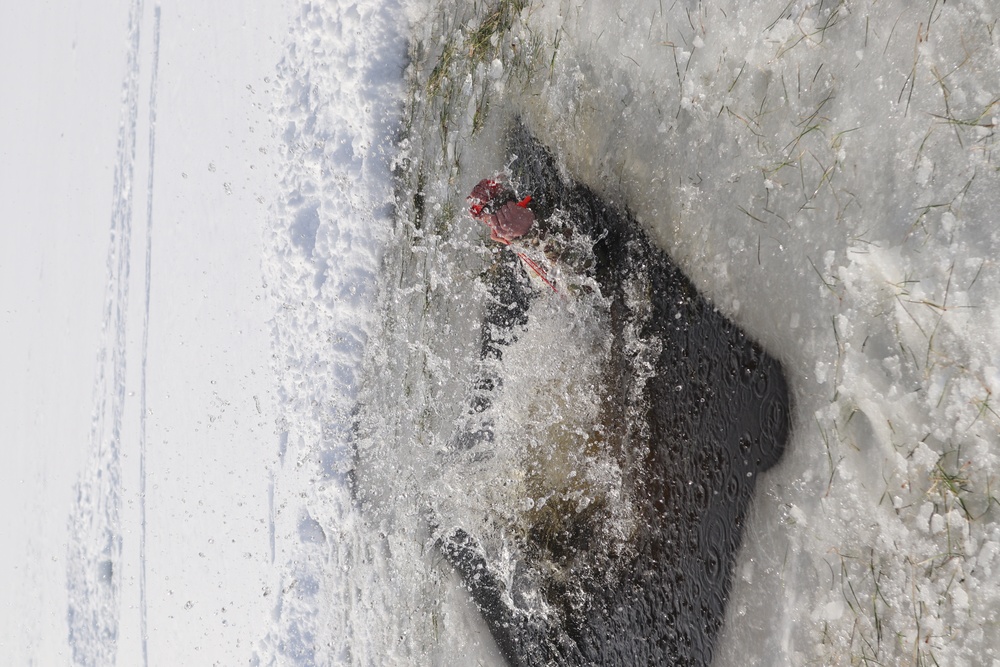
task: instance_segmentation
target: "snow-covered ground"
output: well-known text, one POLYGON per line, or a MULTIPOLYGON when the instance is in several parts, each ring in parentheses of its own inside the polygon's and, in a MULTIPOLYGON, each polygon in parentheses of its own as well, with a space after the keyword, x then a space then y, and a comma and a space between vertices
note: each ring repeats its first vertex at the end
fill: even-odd
MULTIPOLYGON (((476 365, 485 235, 460 212, 470 186, 508 161, 498 136, 514 114, 554 149, 566 171, 631 211, 714 303, 782 360, 795 395, 794 431, 785 462, 762 477, 715 663, 722 665, 889 664, 991 665, 1000 662, 997 493, 1000 362, 997 123, 1000 118, 1000 11, 989 0, 796 2, 502 2, 491 4, 335 0, 258 8, 118 0, 91 8, 17 7, 0 11, 0 79, 4 86, 0 245, 4 423, 8 425, 1 498, 6 512, 0 647, 9 664, 501 664, 488 632, 451 569, 432 546, 427 510, 469 521, 511 496, 488 483, 511 469, 451 470, 435 452, 450 437, 476 365), (382 475, 380 511, 358 510, 347 486, 356 444, 370 480, 382 475), (394 217, 392 168, 401 176, 394 217)), ((506 368, 516 387, 549 370, 506 368)), ((528 419, 511 400, 503 429, 528 419)), ((591 323, 575 320, 584 336, 599 337, 591 323)))
POLYGON ((270 612, 269 471, 277 464, 270 322, 274 314, 261 273, 263 231, 274 192, 269 92, 291 17, 291 8, 136 1, 73 7, 28 2, 2 9, 2 197, 4 209, 0 246, 3 298, 3 420, 7 427, 2 489, 5 512, 0 640, 4 664, 143 664, 246 664, 262 632, 261 622, 270 612))

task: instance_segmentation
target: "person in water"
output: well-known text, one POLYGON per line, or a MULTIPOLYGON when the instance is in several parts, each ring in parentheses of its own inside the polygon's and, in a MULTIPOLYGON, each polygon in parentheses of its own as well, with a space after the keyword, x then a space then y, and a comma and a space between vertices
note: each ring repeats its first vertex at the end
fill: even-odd
POLYGON ((590 288, 579 284, 584 276, 589 273, 593 263, 592 244, 585 243, 573 230, 569 220, 560 215, 552 215, 540 220, 529 207, 533 197, 527 196, 520 199, 501 178, 484 178, 478 182, 467 198, 470 204, 469 212, 472 218, 489 226, 491 240, 505 245, 518 256, 529 270, 556 293, 562 291, 557 286, 557 275, 561 275, 560 282, 568 278, 570 290, 590 292, 590 288))
POLYGON ((475 219, 487 225, 491 232, 491 240, 507 245, 544 283, 554 291, 558 291, 554 280, 549 274, 542 256, 531 258, 526 253, 527 248, 523 243, 511 244, 527 235, 535 226, 536 219, 534 214, 528 207, 532 197, 528 196, 518 201, 512 190, 497 179, 482 179, 474 188, 467 199, 470 203, 469 213, 475 219))

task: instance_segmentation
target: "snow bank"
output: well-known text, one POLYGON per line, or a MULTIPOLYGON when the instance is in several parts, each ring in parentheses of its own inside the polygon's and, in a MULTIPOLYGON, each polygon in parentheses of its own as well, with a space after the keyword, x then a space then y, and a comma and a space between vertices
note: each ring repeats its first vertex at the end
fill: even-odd
POLYGON ((265 279, 278 310, 273 323, 274 370, 278 379, 280 462, 273 471, 270 526, 275 574, 269 589, 274 597, 273 626, 262 642, 254 664, 331 664, 349 662, 352 655, 364 655, 366 639, 378 621, 363 612, 367 594, 359 573, 348 574, 365 555, 369 540, 352 509, 347 477, 353 460, 353 414, 358 398, 361 364, 375 319, 374 304, 381 258, 392 227, 393 201, 391 171, 400 119, 404 46, 397 6, 390 2, 344 2, 304 4, 289 31, 289 40, 274 83, 279 98, 271 122, 280 143, 280 192, 266 236, 265 279))

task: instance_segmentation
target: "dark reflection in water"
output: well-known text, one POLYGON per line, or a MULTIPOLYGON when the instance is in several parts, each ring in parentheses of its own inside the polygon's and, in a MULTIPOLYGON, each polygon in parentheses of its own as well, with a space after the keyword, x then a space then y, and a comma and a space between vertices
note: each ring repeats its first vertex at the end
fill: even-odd
MULTIPOLYGON (((774 465, 781 457, 789 431, 789 394, 780 365, 704 299, 664 252, 650 243, 633 219, 579 184, 561 180, 551 155, 518 124, 508 135, 515 189, 532 195, 534 212, 543 220, 556 209, 567 213, 578 229, 596 239, 593 275, 609 301, 613 341, 603 422, 629 430, 616 436, 621 457, 630 461, 626 482, 639 519, 626 555, 602 556, 584 536, 570 536, 561 544, 536 545, 534 558, 557 560, 559 576, 542 575, 504 583, 473 538, 461 529, 441 541, 442 552, 462 574, 510 665, 708 665, 723 618, 735 559, 758 474, 774 465), (639 391, 634 390, 635 363, 625 348, 627 326, 646 340, 659 341, 652 376, 639 391), (648 301, 641 315, 626 289, 627 277, 641 276, 648 301)), ((487 313, 483 342, 483 355, 502 355, 506 331, 525 321, 529 298, 518 262, 507 263, 492 285, 496 301, 487 313)), ((481 411, 489 402, 488 393, 500 378, 484 378, 473 409, 481 411)), ((468 437, 480 443, 492 436, 487 428, 468 437)))

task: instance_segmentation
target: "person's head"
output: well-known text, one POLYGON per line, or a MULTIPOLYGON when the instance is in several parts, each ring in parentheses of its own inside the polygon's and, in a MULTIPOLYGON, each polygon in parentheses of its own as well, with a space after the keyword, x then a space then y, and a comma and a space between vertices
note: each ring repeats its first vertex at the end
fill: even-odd
POLYGON ((497 180, 489 179, 482 179, 473 189, 467 199, 470 203, 469 213, 474 219, 481 220, 490 214, 494 214, 501 204, 510 199, 510 196, 500 196, 508 189, 497 180))

